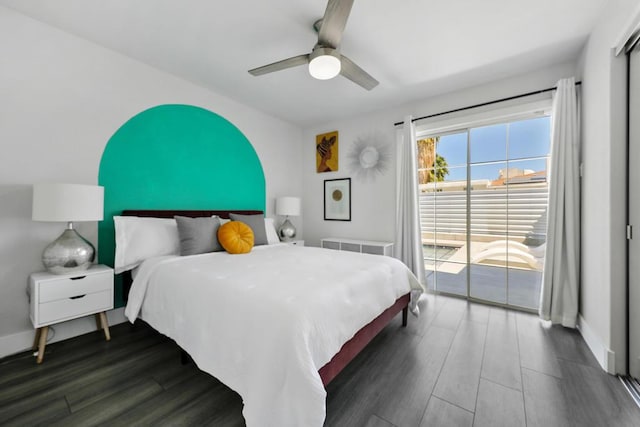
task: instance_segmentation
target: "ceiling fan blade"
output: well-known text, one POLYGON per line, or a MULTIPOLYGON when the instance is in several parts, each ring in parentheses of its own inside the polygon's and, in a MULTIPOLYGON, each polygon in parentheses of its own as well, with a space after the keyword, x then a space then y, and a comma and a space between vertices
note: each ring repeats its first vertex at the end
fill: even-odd
POLYGON ((341 54, 341 70, 340 74, 369 91, 376 87, 380 83, 370 75, 348 58, 341 54))
POLYGON ((340 44, 342 37, 354 0, 329 0, 327 6, 318 35, 318 44, 324 47, 338 48, 340 44))
POLYGON ((293 57, 256 68, 247 71, 254 76, 259 76, 265 74, 274 72, 294 67, 306 64, 309 62, 309 54, 305 54, 293 57))

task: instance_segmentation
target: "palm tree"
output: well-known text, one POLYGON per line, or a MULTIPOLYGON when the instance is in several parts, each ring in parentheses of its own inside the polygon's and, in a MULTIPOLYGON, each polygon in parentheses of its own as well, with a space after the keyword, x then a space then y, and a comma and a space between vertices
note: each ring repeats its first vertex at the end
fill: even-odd
POLYGON ((419 184, 425 184, 431 182, 443 182, 449 173, 447 162, 445 158, 435 152, 436 147, 441 137, 437 136, 419 140, 417 141, 418 147, 418 156, 419 184))
MULTIPOLYGON (((435 182, 444 182, 445 178, 449 173, 447 160, 442 156, 436 153, 435 166, 435 182)), ((431 175, 433 179, 434 172, 432 169, 431 175)))

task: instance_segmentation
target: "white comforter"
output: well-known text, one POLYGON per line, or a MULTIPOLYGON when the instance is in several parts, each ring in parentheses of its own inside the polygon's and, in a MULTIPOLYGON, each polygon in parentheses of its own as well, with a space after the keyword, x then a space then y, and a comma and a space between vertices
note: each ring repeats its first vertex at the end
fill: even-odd
POLYGON ((173 339, 192 356, 199 368, 209 373, 240 394, 244 402, 243 414, 248 426, 322 426, 325 418, 326 393, 318 372, 356 332, 393 304, 397 298, 413 289, 418 296, 422 289, 415 276, 395 258, 289 245, 255 247, 248 255, 232 255, 222 252, 184 257, 160 257, 148 260, 141 265, 131 289, 125 314, 132 323, 139 316, 159 331, 173 339))

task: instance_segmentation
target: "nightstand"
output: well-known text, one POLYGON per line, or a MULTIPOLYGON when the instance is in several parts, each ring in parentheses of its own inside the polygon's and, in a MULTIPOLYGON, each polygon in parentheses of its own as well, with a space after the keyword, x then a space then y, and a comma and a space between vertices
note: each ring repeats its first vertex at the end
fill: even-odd
POLYGON ((37 363, 42 363, 47 339, 49 325, 95 314, 97 327, 103 330, 107 341, 111 339, 105 311, 113 309, 114 277, 112 268, 102 265, 94 265, 87 270, 70 274, 58 275, 47 272, 35 273, 29 276, 30 318, 36 330, 33 348, 38 350, 37 363))
POLYGON ((286 243, 290 245, 299 246, 304 246, 304 240, 290 240, 292 241, 287 241, 282 243, 286 243))

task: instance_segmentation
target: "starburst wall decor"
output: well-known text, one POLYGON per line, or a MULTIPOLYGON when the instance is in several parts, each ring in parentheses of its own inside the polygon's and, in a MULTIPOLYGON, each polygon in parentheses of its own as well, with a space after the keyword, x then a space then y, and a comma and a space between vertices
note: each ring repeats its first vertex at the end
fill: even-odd
POLYGON ((371 135, 356 137, 347 154, 348 167, 356 178, 367 181, 374 180, 378 176, 383 176, 389 167, 390 161, 390 148, 379 135, 375 134, 371 135))

